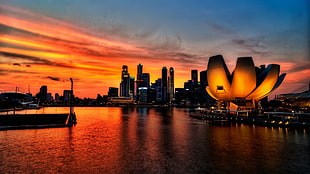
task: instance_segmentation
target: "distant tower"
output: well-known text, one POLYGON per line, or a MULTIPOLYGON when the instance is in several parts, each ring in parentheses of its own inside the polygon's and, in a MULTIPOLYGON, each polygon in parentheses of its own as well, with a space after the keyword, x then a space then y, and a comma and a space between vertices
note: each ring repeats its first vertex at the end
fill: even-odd
POLYGON ((162 99, 163 103, 166 103, 167 101, 168 94, 167 96, 168 90, 168 78, 167 74, 168 76, 167 72, 168 74, 167 70, 168 71, 166 67, 163 67, 162 70, 162 99))
POLYGON ((174 97, 174 71, 173 67, 170 67, 169 70, 169 82, 168 86, 169 102, 171 103, 174 97))
POLYGON ((203 71, 201 71, 200 74, 200 83, 202 87, 206 87, 207 85, 207 70, 203 71))
POLYGON ((135 84, 135 78, 133 77, 129 77, 129 97, 133 97, 134 96, 135 84))
POLYGON ((123 65, 122 70, 121 78, 120 89, 120 96, 125 97, 129 97, 130 83, 130 76, 128 72, 128 67, 127 65, 123 65))
POLYGON ((163 87, 167 87, 167 69, 168 68, 164 67, 162 69, 162 85, 163 87))
POLYGON ((141 75, 143 72, 143 66, 140 62, 137 66, 137 80, 140 80, 141 79, 141 75))
POLYGON ((63 99, 65 102, 69 102, 71 98, 71 90, 64 90, 63 93, 63 99))
POLYGON ((140 86, 141 88, 142 79, 141 81, 141 76, 143 72, 143 66, 140 62, 137 66, 137 73, 136 88, 135 92, 136 98, 136 100, 139 100, 139 91, 138 93, 140 86))
POLYGON ((197 83, 198 81, 198 70, 191 70, 191 78, 192 82, 197 83))
POLYGON ((37 95, 38 98, 42 101, 46 101, 47 99, 47 86, 43 85, 45 86, 41 86, 40 89, 40 91, 37 95))

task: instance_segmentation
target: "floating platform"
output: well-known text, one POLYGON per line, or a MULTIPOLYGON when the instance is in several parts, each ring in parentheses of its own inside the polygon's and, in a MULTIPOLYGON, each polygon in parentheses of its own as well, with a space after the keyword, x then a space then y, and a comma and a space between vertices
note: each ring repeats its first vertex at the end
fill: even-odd
POLYGON ((5 115, 0 115, 0 130, 24 129, 33 129, 48 128, 65 127, 69 127, 76 123, 75 113, 74 115, 73 113, 71 117, 69 113, 64 113, 62 114, 25 114, 5 115))

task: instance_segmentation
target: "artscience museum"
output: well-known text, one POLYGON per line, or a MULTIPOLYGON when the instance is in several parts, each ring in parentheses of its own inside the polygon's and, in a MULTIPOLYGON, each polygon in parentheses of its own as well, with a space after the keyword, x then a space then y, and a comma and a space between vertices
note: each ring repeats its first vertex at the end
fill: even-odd
POLYGON ((256 107, 258 101, 263 98, 269 95, 273 91, 281 84, 284 79, 286 74, 279 75, 280 71, 280 65, 276 64, 271 64, 267 66, 255 67, 252 57, 242 57, 238 58, 234 71, 231 74, 229 71, 224 60, 223 56, 217 55, 210 57, 208 64, 207 71, 207 75, 208 85, 206 89, 209 95, 220 102, 223 101, 229 103, 229 106, 233 106, 239 108, 252 108, 256 107))

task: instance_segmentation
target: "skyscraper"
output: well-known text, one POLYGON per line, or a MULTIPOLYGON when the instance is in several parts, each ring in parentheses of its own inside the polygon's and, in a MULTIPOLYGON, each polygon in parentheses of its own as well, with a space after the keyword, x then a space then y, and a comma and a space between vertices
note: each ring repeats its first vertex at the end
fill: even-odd
POLYGON ((140 62, 137 66, 137 80, 140 80, 141 79, 141 75, 143 72, 143 66, 140 62))
POLYGON ((198 70, 191 70, 191 78, 192 82, 197 83, 198 83, 198 70))
POLYGON ((42 101, 46 101, 47 99, 47 86, 43 85, 45 86, 41 86, 40 89, 39 93, 36 95, 37 98, 42 101))
POLYGON ((128 72, 128 67, 127 65, 123 65, 122 70, 121 78, 120 89, 120 96, 125 97, 129 97, 130 83, 130 76, 128 72))
POLYGON ((168 90, 168 78, 167 69, 168 68, 164 67, 162 69, 162 102, 165 103, 167 102, 168 94, 167 96, 168 90))
POLYGON ((174 71, 173 67, 170 67, 169 70, 169 76, 168 80, 169 78, 168 86, 169 102, 171 103, 174 97, 174 71))
POLYGON ((163 87, 167 87, 167 79, 168 81, 167 76, 167 69, 168 68, 164 67, 162 69, 162 85, 163 87))
POLYGON ((133 77, 129 77, 129 97, 134 97, 135 83, 135 78, 133 77))
POLYGON ((140 86, 141 88, 142 79, 141 81, 141 76, 143 72, 143 66, 140 62, 137 66, 137 77, 136 84, 136 88, 135 93, 137 102, 139 99, 139 91, 138 93, 140 86))
POLYGON ((200 82, 201 86, 205 88, 207 85, 207 70, 203 71, 201 71, 200 74, 200 82))

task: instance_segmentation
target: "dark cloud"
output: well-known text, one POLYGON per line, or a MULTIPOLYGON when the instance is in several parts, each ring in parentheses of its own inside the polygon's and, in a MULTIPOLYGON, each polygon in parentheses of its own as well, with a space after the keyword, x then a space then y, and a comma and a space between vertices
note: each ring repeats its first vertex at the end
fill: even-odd
POLYGON ((230 29, 227 28, 223 26, 218 24, 218 23, 212 21, 206 20, 205 22, 207 25, 208 26, 213 30, 222 34, 234 36, 235 34, 235 32, 230 29))
POLYGON ((21 64, 19 63, 15 63, 12 65, 17 66, 21 66, 21 64))
POLYGON ((218 24, 218 23, 210 21, 206 21, 206 24, 213 30, 220 33, 225 36, 229 38, 231 38, 231 42, 240 46, 244 48, 249 51, 254 54, 266 54, 270 51, 266 45, 264 37, 258 37, 260 36, 248 38, 243 38, 237 35, 236 32, 231 29, 228 28, 218 24))
POLYGON ((27 74, 31 74, 35 72, 22 71, 18 70, 14 70, 0 69, 0 75, 6 75, 10 73, 16 73, 27 74))
POLYGON ((21 54, 18 54, 6 52, 0 51, 0 55, 2 55, 8 57, 13 57, 18 59, 22 59, 32 61, 32 62, 27 63, 27 67, 31 67, 30 63, 31 64, 36 64, 45 65, 56 66, 69 68, 73 68, 74 67, 66 64, 65 64, 53 62, 48 60, 32 56, 25 55, 21 54))
POLYGON ((49 77, 45 77, 54 81, 60 81, 60 78, 56 77, 55 77, 47 76, 49 77))
POLYGON ((257 37, 257 38, 238 39, 232 39, 232 42, 246 48, 252 52, 256 54, 265 54, 269 52, 269 49, 264 45, 266 45, 263 38, 261 38, 257 37))
POLYGON ((20 54, 6 52, 0 51, 0 55, 2 55, 8 57, 12 57, 22 59, 29 60, 42 63, 51 63, 47 60, 43 59, 37 57, 31 56, 20 54))

